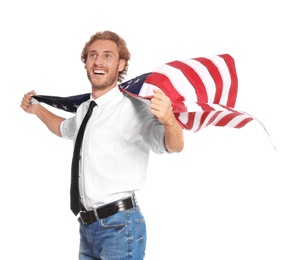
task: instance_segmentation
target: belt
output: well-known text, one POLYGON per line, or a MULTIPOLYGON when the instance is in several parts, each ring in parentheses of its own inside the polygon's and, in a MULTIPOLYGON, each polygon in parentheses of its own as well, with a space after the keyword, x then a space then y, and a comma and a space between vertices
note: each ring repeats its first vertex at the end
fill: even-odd
POLYGON ((84 224, 90 224, 100 219, 106 218, 110 216, 119 212, 127 210, 132 208, 137 205, 134 196, 123 200, 114 202, 101 207, 94 210, 86 211, 82 211, 80 212, 80 216, 84 224), (96 216, 97 213, 97 218, 96 216))

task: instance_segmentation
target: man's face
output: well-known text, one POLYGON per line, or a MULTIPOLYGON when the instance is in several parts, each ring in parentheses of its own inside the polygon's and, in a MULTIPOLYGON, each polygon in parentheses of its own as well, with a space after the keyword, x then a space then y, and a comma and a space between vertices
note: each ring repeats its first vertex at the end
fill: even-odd
POLYGON ((116 85, 118 77, 118 73, 123 70, 125 64, 125 60, 119 60, 119 54, 117 46, 113 41, 107 40, 97 40, 90 45, 88 53, 87 60, 85 64, 85 70, 86 68, 88 78, 91 83, 92 87, 97 89, 102 90, 114 87, 116 85))

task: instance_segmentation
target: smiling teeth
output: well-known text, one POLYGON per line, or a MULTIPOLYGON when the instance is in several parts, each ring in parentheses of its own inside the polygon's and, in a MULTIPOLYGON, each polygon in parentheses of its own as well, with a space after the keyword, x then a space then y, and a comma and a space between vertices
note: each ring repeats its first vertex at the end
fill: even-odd
POLYGON ((102 70, 94 70, 93 72, 98 74, 102 73, 100 74, 106 73, 102 70))

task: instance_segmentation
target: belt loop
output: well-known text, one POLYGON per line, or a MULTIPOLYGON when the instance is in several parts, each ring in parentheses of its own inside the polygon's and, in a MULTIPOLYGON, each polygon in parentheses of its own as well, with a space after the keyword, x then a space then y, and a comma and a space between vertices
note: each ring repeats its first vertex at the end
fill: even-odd
POLYGON ((138 207, 137 206, 136 196, 135 193, 133 193, 131 199, 132 197, 132 203, 134 207, 138 207))
POLYGON ((98 217, 97 208, 93 210, 94 212, 95 217, 97 221, 100 221, 100 218, 98 217))

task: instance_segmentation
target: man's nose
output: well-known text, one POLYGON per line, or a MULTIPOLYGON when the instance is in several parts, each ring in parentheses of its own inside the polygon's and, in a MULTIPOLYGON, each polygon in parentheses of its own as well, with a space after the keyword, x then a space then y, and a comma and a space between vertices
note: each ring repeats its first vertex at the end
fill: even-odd
POLYGON ((98 55, 95 60, 94 62, 97 66, 98 65, 102 64, 102 58, 98 55))

